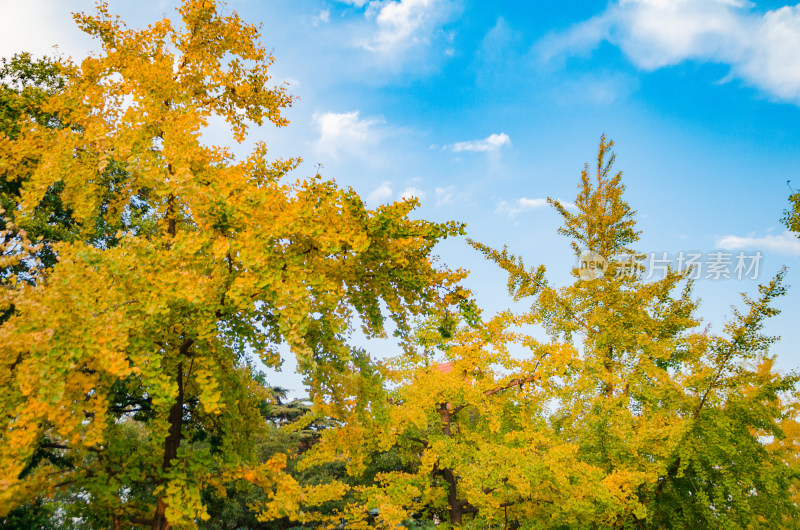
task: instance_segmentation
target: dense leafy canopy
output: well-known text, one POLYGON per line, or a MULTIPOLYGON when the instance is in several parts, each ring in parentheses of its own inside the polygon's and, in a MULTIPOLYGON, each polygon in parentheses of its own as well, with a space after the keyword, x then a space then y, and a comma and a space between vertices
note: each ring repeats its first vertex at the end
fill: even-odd
POLYGON ((575 283, 559 289, 548 285, 543 267, 528 269, 520 258, 475 242, 473 246, 508 272, 510 293, 516 300, 532 299, 531 310, 522 314, 503 313, 480 326, 459 326, 451 338, 436 318, 418 330, 419 353, 402 355, 386 372, 395 385, 388 421, 381 422, 354 409, 340 431, 328 431, 306 459, 306 465, 343 459, 356 475, 371 458, 391 450, 401 451, 407 468, 381 475, 368 487, 362 487, 345 513, 356 521, 365 521, 359 506, 377 509, 386 528, 415 516, 437 517, 457 525, 515 524, 525 528, 582 528, 639 526, 653 528, 716 527, 794 527, 798 508, 797 426, 794 396, 799 376, 775 372, 768 348, 773 339, 760 333, 765 319, 777 313, 770 304, 784 292, 781 273, 726 324, 723 335, 713 335, 700 327, 688 272, 669 271, 662 280, 644 281, 641 256, 631 247, 639 238, 631 208, 624 202, 621 173, 612 174, 611 143, 602 138, 594 177, 585 168, 574 213, 555 200, 550 202, 565 220, 561 233, 571 238, 576 257, 589 250, 604 257, 608 265, 600 277, 585 277, 575 268, 575 283), (525 331, 540 324, 551 338, 543 343, 525 331), (432 361, 432 346, 438 347, 447 362, 439 365, 432 361))
MULTIPOLYGON (((511 297, 532 302, 527 312, 506 311, 484 321, 458 282, 465 273, 436 267, 431 253, 438 240, 463 233, 463 225, 412 220, 415 199, 368 210, 356 193, 318 175, 295 182, 288 177, 299 159, 269 161, 263 143, 244 159, 202 141, 209 120, 225 121, 236 140, 244 141, 252 124, 288 125, 282 111, 294 101, 283 86, 269 86, 272 57, 259 42, 258 30, 209 0, 185 0, 176 23, 165 18, 142 30, 129 29, 101 3, 95 14, 76 14, 78 26, 101 41, 102 51, 78 64, 21 55, 2 63, 0 91, 0 515, 5 526, 100 528, 182 528, 393 527, 432 524, 548 528, 794 527, 800 499, 800 425, 797 421, 796 375, 776 372, 762 328, 783 290, 781 273, 744 304, 718 336, 701 327, 688 273, 673 270, 655 281, 643 280, 634 212, 625 201, 621 173, 613 173, 612 143, 602 137, 594 173, 585 167, 574 211, 552 200, 577 257, 588 251, 604 259, 604 274, 587 277, 574 270, 575 283, 557 289, 547 281, 545 267, 527 268, 521 258, 473 241, 471 245, 507 272, 511 297), (310 393, 310 401, 284 403, 285 393, 268 385, 255 360, 276 368, 287 350, 295 356, 310 393), (403 354, 380 364, 349 340, 357 326, 370 338, 394 329, 403 354)), ((786 219, 794 229, 796 208, 786 219)))
POLYGON ((368 336, 384 335, 384 314, 391 315, 401 341, 409 334, 409 318, 465 297, 455 283, 462 273, 434 268, 430 252, 439 239, 462 232, 461 225, 410 220, 413 200, 368 210, 356 194, 318 176, 292 183, 286 176, 299 160, 268 161, 262 143, 245 160, 237 160, 226 148, 204 145, 201 133, 213 116, 226 120, 236 140, 244 140, 250 123, 288 124, 280 111, 293 101, 282 86, 268 87, 271 57, 258 41, 258 31, 234 14, 223 15, 213 0, 185 1, 178 26, 166 18, 142 30, 129 29, 101 3, 96 15, 76 14, 78 26, 101 41, 103 51, 76 64, 66 61, 5 64, 0 165, 3 207, 2 286, 0 308, 9 315, 0 328, 0 515, 42 493, 54 495, 70 487, 87 507, 79 516, 106 527, 146 522, 155 528, 190 527, 209 517, 200 491, 244 479, 268 492, 263 512, 274 517, 294 513, 291 500, 298 497, 297 483, 283 472, 284 455, 259 463, 252 442, 266 426, 259 408, 269 397, 248 364, 253 355, 272 368, 280 364, 279 345, 290 347, 316 401, 340 402, 355 395, 362 402, 381 389, 367 355, 346 343, 352 327, 360 323, 368 336), (46 247, 52 259, 47 264, 36 261, 46 247))

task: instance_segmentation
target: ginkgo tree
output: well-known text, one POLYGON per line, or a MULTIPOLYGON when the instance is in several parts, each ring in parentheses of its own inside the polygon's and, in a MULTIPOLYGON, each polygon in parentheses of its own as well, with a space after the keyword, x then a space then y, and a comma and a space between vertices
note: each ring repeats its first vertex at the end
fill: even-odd
POLYGON ((800 234, 800 191, 795 191, 790 195, 789 199, 791 203, 791 207, 786 210, 783 220, 788 229, 796 234, 800 234))
POLYGON ((559 395, 560 406, 550 420, 559 436, 578 441, 581 461, 604 468, 609 479, 636 501, 631 512, 618 513, 615 524, 644 524, 652 527, 701 526, 753 527, 758 525, 791 526, 798 507, 790 500, 798 469, 779 452, 770 451, 763 440, 784 437, 781 423, 792 417, 798 375, 777 373, 768 346, 777 339, 763 334, 764 321, 778 312, 772 305, 784 292, 782 272, 760 288, 757 298, 745 298, 745 310, 736 310, 720 335, 711 334, 696 317, 697 302, 692 299, 692 270, 667 272, 663 278, 645 281, 640 272, 644 256, 631 247, 639 240, 633 212, 623 198, 622 173, 613 173, 613 143, 602 138, 598 152, 595 176, 583 170, 575 214, 556 201, 551 203, 565 220, 560 233, 570 238, 576 254, 589 251, 604 258, 609 267, 600 278, 578 278, 573 285, 556 290, 546 284, 543 271, 525 273, 500 256, 490 253, 508 271, 517 297, 534 295, 533 311, 542 317, 551 336, 577 342, 582 352, 567 391, 559 395))
POLYGON ((377 511, 377 524, 390 528, 411 517, 440 517, 453 526, 515 523, 524 528, 568 528, 796 527, 798 468, 796 406, 797 374, 776 372, 768 348, 775 339, 762 333, 765 319, 777 313, 773 301, 784 293, 782 274, 759 288, 758 298, 745 298, 746 310, 737 310, 721 335, 714 335, 701 325, 692 291, 691 271, 667 271, 664 277, 646 281, 642 273, 645 256, 633 248, 639 237, 633 211, 623 198, 622 174, 613 172, 612 142, 601 139, 594 176, 587 165, 581 176, 575 212, 551 200, 564 222, 559 232, 570 239, 576 258, 591 252, 605 264, 593 274, 574 268, 575 283, 558 289, 549 284, 544 267, 527 268, 521 258, 472 241, 473 246, 508 272, 510 293, 516 301, 532 300, 531 310, 515 315, 507 311, 479 326, 451 326, 437 317, 417 330, 421 352, 407 353, 385 367, 393 387, 384 422, 353 407, 341 432, 329 431, 306 459, 305 466, 340 460, 357 476, 371 459, 391 449, 403 453, 406 468, 377 476, 372 484, 350 492, 351 502, 340 515, 365 526, 364 506, 377 511), (433 363, 430 345, 438 345, 447 363, 433 363), (539 325, 549 338, 537 341, 528 330, 539 325))
POLYGON ((0 179, 17 187, 2 237, 0 308, 10 315, 0 328, 0 516, 36 497, 69 489, 90 505, 101 527, 189 528, 208 516, 199 492, 243 479, 263 487, 269 501, 259 508, 264 517, 295 515, 300 501, 313 505, 338 494, 339 487, 302 488, 283 471, 285 456, 258 463, 253 454, 252 437, 264 424, 257 411, 269 393, 254 378, 246 360, 255 355, 269 367, 280 365, 279 345, 289 345, 317 403, 367 402, 382 391, 370 358, 346 342, 353 325, 360 324, 367 336, 382 336, 388 315, 402 344, 408 341, 410 318, 467 300, 457 283, 464 273, 436 267, 430 252, 438 240, 464 231, 461 225, 409 219, 415 200, 368 210, 355 192, 318 177, 292 182, 286 174, 300 164, 298 159, 268 161, 266 146, 259 143, 246 159, 236 159, 226 147, 205 145, 201 134, 213 118, 227 123, 236 141, 244 140, 251 124, 287 125, 282 110, 293 103, 284 86, 269 86, 272 57, 260 43, 258 30, 212 0, 186 0, 179 10, 178 22, 166 18, 140 30, 130 29, 101 2, 94 14, 75 14, 79 27, 99 41, 102 50, 78 63, 58 60, 58 87, 40 93, 39 109, 58 122, 38 120, 23 112, 0 135, 0 179), (47 242, 23 229, 53 193, 70 215, 70 237, 47 242), (100 216, 117 229, 113 243, 94 237, 100 216), (52 249, 55 263, 50 267, 34 266, 43 244, 52 249))
POLYGON ((505 312, 478 326, 461 326, 445 342, 439 335, 442 322, 427 322, 418 330, 419 356, 407 355, 385 366, 387 380, 395 386, 383 421, 354 408, 341 429, 324 432, 321 441, 302 459, 300 466, 313 466, 332 461, 346 462, 349 472, 358 477, 374 459, 390 451, 399 452, 403 467, 375 475, 374 482, 351 489, 342 512, 328 516, 328 522, 342 516, 353 526, 391 528, 413 519, 440 520, 454 525, 507 525, 514 520, 545 518, 563 524, 594 521, 602 522, 611 505, 628 502, 612 489, 596 487, 604 471, 579 463, 574 445, 557 438, 548 424, 547 407, 568 369, 574 351, 565 344, 541 344, 517 329, 537 323, 529 315, 517 316, 505 312), (519 347, 528 350, 525 358, 517 358, 513 351, 519 347), (573 499, 572 505, 553 502, 560 496, 573 499), (447 362, 434 362, 434 355, 438 348, 447 362))

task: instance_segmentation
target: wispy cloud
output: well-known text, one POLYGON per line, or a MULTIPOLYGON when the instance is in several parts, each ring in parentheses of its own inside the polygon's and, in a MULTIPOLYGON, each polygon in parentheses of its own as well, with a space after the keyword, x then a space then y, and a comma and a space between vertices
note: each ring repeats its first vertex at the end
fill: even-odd
POLYGON ((640 69, 651 70, 689 60, 728 64, 731 75, 778 98, 800 104, 800 23, 800 4, 759 13, 754 12, 752 3, 742 0, 616 0, 598 16, 575 25, 566 32, 549 36, 539 43, 538 50, 542 59, 547 60, 573 54, 588 54, 602 41, 608 41, 619 47, 640 69))
POLYGON ((372 191, 366 198, 367 203, 371 205, 384 204, 390 200, 393 194, 392 183, 387 181, 382 183, 379 187, 372 191))
POLYGON ((504 133, 493 134, 484 139, 458 142, 453 144, 444 146, 443 149, 450 150, 454 152, 488 152, 497 150, 504 146, 511 145, 510 137, 504 133))
POLYGON ((312 26, 316 27, 322 24, 327 24, 330 20, 330 11, 328 8, 320 10, 318 14, 312 17, 312 26))
MULTIPOLYGON (((499 201, 495 209, 495 214, 505 216, 510 219, 518 215, 523 212, 530 210, 543 208, 549 206, 546 198, 532 198, 522 197, 512 201, 499 201)), ((560 199, 555 200, 568 209, 578 209, 574 203, 560 199)))
POLYGON ((446 187, 436 187, 434 191, 435 191, 436 201, 436 206, 438 207, 451 204, 454 202, 454 198, 455 186, 448 186, 446 187))
POLYGON ((416 198, 420 200, 425 198, 426 193, 417 187, 409 186, 403 190, 403 191, 400 195, 400 200, 408 200, 412 198, 416 198))
POLYGON ((380 133, 373 127, 385 121, 379 118, 369 118, 361 119, 358 111, 343 113, 330 112, 314 114, 313 119, 320 136, 314 143, 314 148, 317 153, 335 160, 344 155, 362 157, 380 141, 380 133))
MULTIPOLYGON (((390 181, 384 181, 379 186, 366 196, 366 201, 368 205, 373 206, 390 202, 395 195, 393 186, 390 181)), ((408 185, 396 196, 396 200, 408 200, 414 198, 422 200, 426 197, 426 192, 418 187, 412 185, 408 185)), ((443 193, 451 188, 436 188, 437 207, 443 193)), ((413 182, 418 179, 412 179, 413 182)))
POLYGON ((76 11, 92 12, 94 3, 88 0, 74 0, 70 2, 51 2, 44 0, 30 0, 23 2, 3 2, 0 20, 0 57, 10 57, 19 52, 29 52, 36 56, 63 54, 79 61, 90 49, 98 47, 87 34, 80 31, 72 21, 71 12, 76 11))
POLYGON ((444 0, 339 0, 357 8, 365 8, 365 18, 375 23, 376 29, 372 35, 357 44, 370 51, 389 55, 403 52, 417 45, 430 43, 443 24, 448 21, 455 12, 455 2, 444 0))
POLYGON ((623 100, 637 89, 639 82, 634 75, 611 72, 603 72, 601 73, 588 73, 572 75, 567 79, 552 87, 553 99, 564 106, 573 106, 580 103, 598 106, 609 105, 619 100, 623 100))
POLYGON ((352 5, 359 8, 363 7, 368 4, 371 0, 339 0, 340 3, 349 4, 347 5, 352 5))
POLYGON ((716 241, 716 246, 721 249, 729 250, 746 249, 767 250, 782 254, 796 256, 800 256, 800 234, 788 231, 778 235, 767 235, 760 237, 743 237, 732 235, 727 235, 722 237, 716 241))

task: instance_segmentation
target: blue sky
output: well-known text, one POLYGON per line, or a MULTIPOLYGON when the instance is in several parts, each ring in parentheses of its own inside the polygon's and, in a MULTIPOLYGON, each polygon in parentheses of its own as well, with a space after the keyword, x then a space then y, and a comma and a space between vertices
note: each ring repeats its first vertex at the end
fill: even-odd
MULTIPOLYGON (((569 272, 575 261, 567 241, 557 236, 558 215, 541 202, 547 196, 573 201, 582 164, 593 160, 601 133, 616 141, 617 169, 623 170, 628 200, 637 212, 643 236, 638 248, 646 252, 762 252, 759 281, 766 281, 781 265, 790 265, 788 296, 778 303, 783 312, 767 329, 784 337, 775 348, 780 369, 800 369, 800 241, 779 223, 792 187, 800 186, 800 5, 732 0, 625 0, 606 2, 498 2, 429 0, 271 1, 239 0, 228 3, 247 20, 263 24, 262 42, 275 53, 275 81, 287 81, 299 99, 289 113, 290 127, 254 129, 251 139, 266 139, 274 156, 301 156, 305 161, 295 176, 310 176, 321 163, 321 173, 357 190, 372 205, 414 194, 421 200, 420 218, 466 221, 470 237, 497 247, 506 244, 530 264, 545 263, 555 284, 570 282, 569 272)), ((95 45, 75 29, 68 12, 93 8, 89 1, 0 0, 0 56, 24 50, 47 54, 57 42, 61 53, 79 58, 95 45)), ((467 282, 488 314, 509 306, 504 276, 459 239, 440 246, 441 261, 473 271, 467 282)), ((758 281, 701 279, 697 284, 704 319, 719 329, 742 291, 754 294, 758 281)), ((116 0, 110 6, 134 27, 174 13, 174 2, 116 0)), ((226 132, 213 124, 206 137, 209 142, 233 144, 226 132)), ((280 382, 299 387, 288 366, 280 382)), ((248 142, 236 149, 245 154, 248 142)))

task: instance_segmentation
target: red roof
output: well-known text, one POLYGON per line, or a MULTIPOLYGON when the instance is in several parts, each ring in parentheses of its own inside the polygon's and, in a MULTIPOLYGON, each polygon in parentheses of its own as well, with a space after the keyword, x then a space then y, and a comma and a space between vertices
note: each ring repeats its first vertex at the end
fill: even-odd
POLYGON ((439 363, 433 366, 440 372, 443 373, 448 373, 452 371, 453 369, 453 365, 450 361, 445 363, 439 363))

